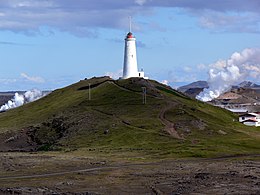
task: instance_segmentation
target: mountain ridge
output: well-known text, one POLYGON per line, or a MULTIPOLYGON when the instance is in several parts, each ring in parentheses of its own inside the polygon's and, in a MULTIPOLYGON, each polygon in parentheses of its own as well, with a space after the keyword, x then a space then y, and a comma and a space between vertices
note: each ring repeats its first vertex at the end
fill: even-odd
MULTIPOLYGON (((197 81, 180 87, 176 90, 180 91, 188 96, 192 98, 197 98, 195 97, 201 93, 204 89, 209 87, 208 82, 206 81, 197 81)), ((244 90, 254 91, 255 90, 257 94, 260 89, 260 85, 257 84, 250 81, 243 81, 237 85, 231 86, 229 90, 225 92, 218 98, 215 99, 220 99, 220 98, 225 96, 226 93, 230 93, 230 92, 234 93, 238 93, 237 95, 241 95, 239 93, 240 92, 244 90)), ((245 95, 246 97, 246 94, 242 94, 245 95)), ((245 101, 241 102, 244 103, 244 102, 245 101)))

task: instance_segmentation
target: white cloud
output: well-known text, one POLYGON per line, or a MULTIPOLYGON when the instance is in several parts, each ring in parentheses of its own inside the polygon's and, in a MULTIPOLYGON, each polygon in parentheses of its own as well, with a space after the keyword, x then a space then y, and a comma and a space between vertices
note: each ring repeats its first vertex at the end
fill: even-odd
POLYGON ((17 79, 7 78, 9 79, 3 78, 1 78, 0 81, 0 83, 6 85, 14 83, 18 82, 17 81, 17 79))
POLYGON ((259 82, 260 78, 260 48, 248 48, 240 52, 236 52, 231 55, 230 59, 226 60, 220 60, 215 63, 210 65, 209 76, 208 80, 209 88, 204 90, 202 93, 197 96, 197 98, 203 101, 209 101, 217 97, 231 88, 231 86, 242 82, 246 79, 252 80, 253 79, 259 82))
POLYGON ((198 64, 197 67, 198 70, 203 70, 207 69, 207 66, 204 64, 198 64))
POLYGON ((200 19, 199 18, 201 27, 209 29, 216 32, 240 32, 259 33, 260 31, 260 24, 259 22, 260 18, 260 14, 256 13, 253 13, 245 12, 242 14, 237 12, 229 13, 218 12, 210 11, 203 11, 199 13, 197 13, 197 14, 200 19))
MULTIPOLYGON (((200 19, 201 26, 216 31, 256 32, 259 32, 260 6, 259 0, 252 0, 248 1, 242 0, 218 0, 218 3, 213 3, 209 0, 123 0, 77 0, 75 4, 75 0, 5 0, 0 2, 0 30, 8 30, 16 32, 22 32, 28 35, 39 33, 42 26, 69 32, 77 36, 87 36, 96 37, 99 28, 112 28, 114 29, 127 28, 127 21, 129 15, 135 16, 155 14, 158 7, 165 8, 181 8, 196 17, 200 19)), ((160 30, 160 26, 155 26, 156 30, 160 30)), ((153 24, 149 22, 148 26, 153 24)))
POLYGON ((167 80, 163 80, 161 83, 165 85, 169 85, 169 81, 167 80))
POLYGON ((111 78, 115 79, 119 79, 119 77, 122 77, 123 73, 123 69, 121 69, 115 72, 106 72, 105 75, 110 77, 111 78))
POLYGON ((42 77, 34 76, 30 76, 25 73, 21 73, 21 77, 29 81, 37 83, 44 83, 45 81, 42 77))
POLYGON ((185 66, 183 69, 184 71, 188 73, 191 72, 192 72, 192 68, 188 66, 185 66))
POLYGON ((143 5, 148 1, 146 0, 135 0, 135 1, 137 4, 142 6, 143 5))

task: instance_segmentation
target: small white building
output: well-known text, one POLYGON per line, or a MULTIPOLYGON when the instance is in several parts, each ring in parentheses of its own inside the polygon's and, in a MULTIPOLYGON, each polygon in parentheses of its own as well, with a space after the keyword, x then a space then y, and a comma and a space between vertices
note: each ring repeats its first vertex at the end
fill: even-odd
POLYGON ((240 115, 239 118, 239 122, 243 123, 244 125, 253 126, 260 126, 260 113, 245 113, 247 114, 240 115))

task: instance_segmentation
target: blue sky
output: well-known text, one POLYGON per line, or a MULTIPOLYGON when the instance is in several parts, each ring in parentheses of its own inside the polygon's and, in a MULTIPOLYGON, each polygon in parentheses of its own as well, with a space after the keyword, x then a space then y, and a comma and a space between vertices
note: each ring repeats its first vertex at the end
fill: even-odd
POLYGON ((254 74, 244 74, 241 78, 260 83, 260 61, 258 57, 260 45, 260 0, 219 0, 214 3, 210 0, 78 0, 6 0, 0 2, 0 54, 1 58, 0 65, 0 91, 17 90, 26 90, 37 88, 42 90, 59 88, 73 83, 81 79, 88 78, 95 76, 110 75, 116 78, 120 76, 123 64, 124 38, 128 30, 128 16, 133 16, 133 32, 137 39, 138 64, 139 68, 143 68, 149 78, 166 82, 173 87, 199 80, 208 80, 208 70, 216 67, 218 60, 228 60, 236 52, 241 53, 247 48, 252 48, 255 53, 240 65, 244 67, 241 71, 254 71, 254 74))

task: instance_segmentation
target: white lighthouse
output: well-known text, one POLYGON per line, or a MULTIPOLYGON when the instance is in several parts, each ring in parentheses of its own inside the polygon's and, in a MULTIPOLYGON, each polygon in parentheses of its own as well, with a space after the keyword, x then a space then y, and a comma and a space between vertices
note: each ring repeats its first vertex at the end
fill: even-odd
POLYGON ((123 71, 123 75, 122 79, 125 79, 133 77, 140 77, 145 78, 144 76, 144 72, 142 71, 138 71, 137 60, 136 44, 136 40, 131 31, 131 19, 130 21, 130 28, 129 32, 126 36, 125 41, 124 62, 123 71))

